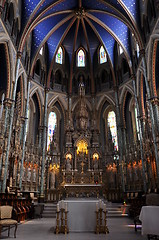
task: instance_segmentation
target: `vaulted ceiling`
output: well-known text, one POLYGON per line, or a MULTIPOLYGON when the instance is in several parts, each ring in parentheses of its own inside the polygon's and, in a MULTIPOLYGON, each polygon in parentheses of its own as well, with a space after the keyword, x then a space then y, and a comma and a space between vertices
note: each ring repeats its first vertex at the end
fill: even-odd
POLYGON ((42 46, 47 42, 48 48, 48 71, 50 71, 57 50, 60 45, 63 45, 69 57, 70 65, 70 70, 75 57, 75 52, 81 45, 87 52, 90 65, 90 72, 92 67, 93 59, 94 54, 100 44, 103 44, 107 53, 109 61, 112 67, 114 66, 114 46, 116 42, 122 47, 130 67, 131 67, 131 54, 130 31, 134 34, 139 44, 140 48, 142 47, 142 41, 140 35, 139 27, 137 24, 139 21, 139 0, 62 0, 22 0, 22 23, 21 38, 19 50, 22 50, 26 40, 30 33, 33 32, 32 51, 31 59, 32 63, 36 60, 37 55, 42 46))

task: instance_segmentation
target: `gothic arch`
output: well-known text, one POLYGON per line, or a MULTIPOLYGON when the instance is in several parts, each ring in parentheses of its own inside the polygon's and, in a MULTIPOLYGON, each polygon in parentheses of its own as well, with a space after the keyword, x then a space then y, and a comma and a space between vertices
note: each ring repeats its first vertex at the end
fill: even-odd
POLYGON ((105 125, 105 133, 106 137, 105 135, 106 140, 106 144, 108 144, 108 115, 110 111, 114 111, 114 112, 116 116, 116 112, 115 107, 114 105, 108 105, 103 112, 102 117, 104 121, 105 125))
POLYGON ((82 135, 78 138, 77 139, 74 143, 75 148, 76 147, 78 143, 79 142, 83 140, 86 144, 87 142, 88 148, 90 146, 90 142, 88 140, 85 136, 82 135))
POLYGON ((67 104, 66 97, 64 97, 60 95, 53 95, 49 101, 48 104, 48 108, 49 108, 54 105, 56 101, 58 102, 62 109, 64 116, 65 114, 66 109, 67 111, 67 104))
POLYGON ((39 125, 41 125, 43 121, 42 118, 42 107, 44 104, 44 102, 41 91, 37 88, 39 87, 37 87, 33 88, 30 92, 30 98, 32 98, 34 94, 36 94, 38 102, 39 110, 40 114, 39 125))
POLYGON ((127 95, 128 93, 132 96, 134 96, 130 93, 132 92, 129 92, 129 91, 126 87, 125 90, 123 93, 122 101, 123 103, 121 109, 121 113, 124 126, 125 128, 126 126, 125 111, 125 107, 127 95))
MULTIPOLYGON (((91 113, 92 110, 92 107, 90 101, 89 103, 88 99, 85 98, 85 101, 86 105, 91 113)), ((77 105, 80 100, 79 98, 77 101, 73 103, 72 107, 72 111, 74 111, 77 105)))
POLYGON ((134 95, 134 93, 131 87, 127 85, 124 85, 124 86, 121 91, 119 98, 119 103, 122 107, 124 97, 126 92, 128 91, 132 94, 130 95, 134 95))
POLYGON ((157 50, 159 42, 159 32, 158 34, 157 32, 153 34, 150 39, 148 53, 148 60, 147 65, 149 66, 148 71, 148 79, 150 79, 151 83, 152 95, 155 97, 157 97, 156 80, 156 66, 157 50))
MULTIPOLYGON (((5 98, 9 98, 11 95, 11 89, 12 85, 11 78, 12 80, 14 79, 10 77, 13 77, 13 68, 11 64, 12 60, 11 56, 13 55, 10 55, 12 52, 9 46, 8 47, 6 36, 2 35, 0 40, 0 44, 3 48, 4 50, 4 54, 3 58, 4 56, 6 63, 6 70, 3 66, 3 70, 4 70, 6 75, 5 79, 6 83, 5 96, 5 98)), ((2 57, 2 53, 1 51, 1 55, 2 57)))
POLYGON ((102 107, 105 102, 106 101, 110 103, 110 104, 115 106, 115 103, 113 98, 108 95, 104 94, 103 94, 100 99, 98 103, 97 104, 97 112, 98 110, 100 114, 102 107))

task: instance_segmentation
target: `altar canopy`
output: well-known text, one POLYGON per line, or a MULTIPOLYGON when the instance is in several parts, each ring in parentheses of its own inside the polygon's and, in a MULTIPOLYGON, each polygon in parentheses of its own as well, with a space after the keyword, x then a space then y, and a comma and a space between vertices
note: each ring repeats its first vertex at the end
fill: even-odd
POLYGON ((101 200, 95 199, 71 199, 70 200, 60 201, 59 204, 60 208, 62 207, 66 207, 68 212, 67 218, 68 222, 68 226, 69 232, 95 232, 96 228, 96 214, 97 206, 98 208, 101 204, 103 207, 104 203, 101 200))

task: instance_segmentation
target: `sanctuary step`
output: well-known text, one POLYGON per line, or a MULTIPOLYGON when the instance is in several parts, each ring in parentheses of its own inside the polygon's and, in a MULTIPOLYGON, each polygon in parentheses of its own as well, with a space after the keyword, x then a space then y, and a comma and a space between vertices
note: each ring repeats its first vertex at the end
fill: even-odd
POLYGON ((118 217, 128 217, 128 210, 129 206, 123 206, 125 205, 118 203, 114 203, 108 202, 106 203, 107 209, 107 218, 118 217))
POLYGON ((56 205, 57 207, 56 203, 45 203, 44 205, 44 209, 42 215, 43 218, 56 218, 56 207, 57 209, 56 205))

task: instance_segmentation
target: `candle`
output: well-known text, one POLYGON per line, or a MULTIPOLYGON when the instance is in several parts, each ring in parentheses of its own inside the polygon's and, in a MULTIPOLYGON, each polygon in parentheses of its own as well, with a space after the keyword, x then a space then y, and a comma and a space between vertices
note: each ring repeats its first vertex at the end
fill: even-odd
POLYGON ((98 203, 96 203, 96 211, 98 211, 99 207, 98 208, 98 203))
POLYGON ((67 203, 65 203, 65 210, 67 213, 67 203))
POLYGON ((57 212, 59 212, 59 202, 57 205, 57 212))

